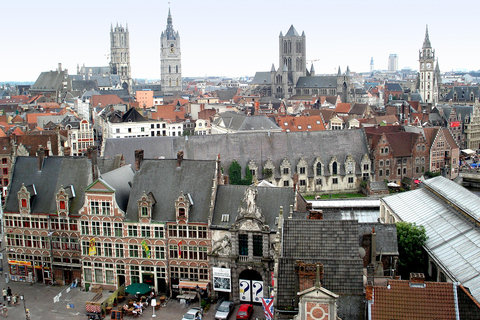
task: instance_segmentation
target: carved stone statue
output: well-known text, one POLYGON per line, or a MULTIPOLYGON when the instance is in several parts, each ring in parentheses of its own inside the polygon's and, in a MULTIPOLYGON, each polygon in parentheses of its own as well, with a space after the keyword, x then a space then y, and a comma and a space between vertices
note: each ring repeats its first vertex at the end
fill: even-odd
POLYGON ((257 192, 258 192, 256 188, 251 186, 246 189, 245 195, 243 200, 246 204, 246 208, 248 213, 255 213, 256 205, 255 201, 256 199, 257 192))
POLYGON ((230 239, 226 234, 223 238, 215 242, 213 246, 212 253, 213 254, 219 254, 226 255, 230 255, 231 249, 232 247, 230 239))

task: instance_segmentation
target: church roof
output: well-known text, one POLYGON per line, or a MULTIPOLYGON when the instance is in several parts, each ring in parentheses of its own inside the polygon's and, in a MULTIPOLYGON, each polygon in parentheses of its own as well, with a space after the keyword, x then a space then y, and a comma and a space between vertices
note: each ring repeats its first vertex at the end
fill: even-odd
POLYGON ((256 72, 254 78, 251 83, 251 84, 256 85, 271 85, 271 72, 256 72))
POLYGON ((248 116, 229 112, 224 113, 220 114, 218 119, 214 120, 213 124, 237 131, 260 130, 281 130, 271 119, 264 115, 252 116, 248 116))
POLYGON ((299 35, 293 25, 292 24, 285 36, 287 37, 292 36, 299 36, 299 35))
POLYGON ((337 76, 312 76, 310 77, 300 77, 297 82, 296 87, 301 88, 337 88, 337 76))

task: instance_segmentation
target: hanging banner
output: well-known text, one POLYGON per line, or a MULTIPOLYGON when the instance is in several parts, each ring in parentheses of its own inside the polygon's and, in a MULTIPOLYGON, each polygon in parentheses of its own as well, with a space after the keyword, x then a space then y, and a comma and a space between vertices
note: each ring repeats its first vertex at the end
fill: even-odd
POLYGON ((145 240, 143 240, 141 244, 143 248, 147 258, 150 258, 150 250, 145 240))
POLYGON ((183 242, 181 239, 178 244, 178 258, 181 258, 182 254, 181 246, 183 242))
POLYGON ((274 318, 273 313, 274 313, 273 306, 274 299, 266 299, 262 298, 262 304, 264 311, 264 313, 266 320, 271 320, 274 318))
POLYGON ((213 275, 214 291, 229 292, 231 292, 231 270, 228 268, 221 268, 213 267, 213 275))
POLYGON ((263 281, 256 281, 254 280, 251 282, 252 286, 252 302, 261 303, 261 299, 263 298, 263 281))
POLYGON ((95 238, 91 238, 93 239, 90 239, 89 248, 89 256, 91 256, 96 255, 96 251, 95 238))
POLYGON ((240 279, 239 281, 239 285, 240 301, 244 301, 249 302, 251 301, 251 282, 250 280, 240 279))

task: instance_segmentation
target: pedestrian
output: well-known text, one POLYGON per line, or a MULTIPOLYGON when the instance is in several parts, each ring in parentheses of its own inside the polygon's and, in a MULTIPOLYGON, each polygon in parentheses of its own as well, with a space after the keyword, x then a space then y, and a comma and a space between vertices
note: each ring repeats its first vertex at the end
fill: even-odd
POLYGON ((25 314, 26 312, 26 320, 30 320, 30 314, 29 309, 26 309, 25 314))
POLYGON ((12 304, 13 306, 17 306, 18 302, 17 303, 18 299, 17 301, 18 295, 16 294, 15 293, 12 297, 12 304))
POLYGON ((6 302, 7 291, 4 287, 2 291, 3 297, 4 302, 6 302))
POLYGON ((9 296, 8 294, 7 299, 8 306, 11 306, 11 300, 12 296, 10 294, 9 296))
POLYGON ((10 287, 8 287, 7 290, 7 295, 10 296, 12 295, 12 291, 10 287))
POLYGON ((8 310, 6 305, 3 305, 3 309, 2 307, 3 312, 3 316, 6 317, 7 317, 8 314, 8 310))

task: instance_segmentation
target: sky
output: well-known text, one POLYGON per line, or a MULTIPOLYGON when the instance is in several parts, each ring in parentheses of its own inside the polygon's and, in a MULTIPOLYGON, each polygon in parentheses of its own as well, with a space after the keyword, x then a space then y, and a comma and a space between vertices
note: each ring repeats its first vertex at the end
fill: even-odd
POLYGON ((480 70, 478 31, 476 14, 480 8, 480 0, 462 0, 463 13, 451 10, 456 8, 455 2, 448 0, 361 1, 357 0, 245 0, 241 1, 213 0, 196 1, 190 0, 138 0, 134 1, 108 0, 59 1, 55 0, 34 1, 30 0, 17 1, 9 0, 2 2, 0 58, 0 82, 15 81, 35 81, 41 72, 55 70, 60 62, 71 74, 76 74, 77 64, 88 66, 107 66, 109 62, 111 24, 128 24, 130 40, 131 72, 133 78, 160 79, 160 34, 166 28, 168 9, 171 9, 174 29, 180 33, 183 77, 223 76, 228 77, 254 76, 256 71, 271 71, 272 63, 278 68, 279 32, 286 33, 292 24, 299 34, 305 31, 308 64, 313 63, 317 74, 337 73, 339 65, 344 71, 348 65, 353 72, 367 72, 370 68, 370 60, 373 56, 375 70, 387 70, 389 54, 398 54, 398 69, 409 67, 414 70, 418 69, 418 51, 422 46, 427 24, 432 46, 435 50, 441 71, 480 70))

